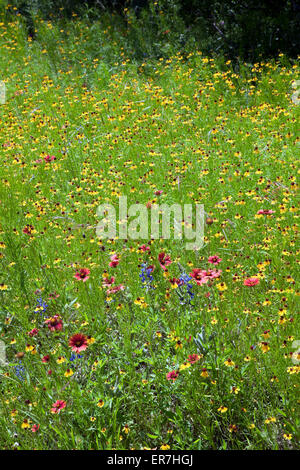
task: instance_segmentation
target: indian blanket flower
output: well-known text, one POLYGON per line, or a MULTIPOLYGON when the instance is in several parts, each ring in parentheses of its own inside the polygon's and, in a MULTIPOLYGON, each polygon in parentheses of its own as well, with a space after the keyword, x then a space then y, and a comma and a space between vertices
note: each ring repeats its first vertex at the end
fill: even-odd
POLYGON ((113 294, 121 290, 124 290, 125 288, 125 286, 121 284, 116 286, 115 286, 110 289, 109 289, 106 291, 107 295, 113 294))
POLYGON ((66 407, 66 402, 63 400, 58 400, 54 403, 53 404, 51 409, 51 413, 57 414, 63 409, 66 407))
POLYGON ((251 277, 244 280, 244 285, 247 286, 254 286, 258 284, 259 284, 260 281, 259 278, 255 277, 251 277))
POLYGON ((172 380, 174 382, 177 378, 179 376, 179 372, 178 372, 174 370, 166 374, 167 381, 168 380, 172 380))
POLYGON ((32 337, 37 335, 39 330, 37 328, 33 328, 32 330, 28 332, 28 335, 32 337))
POLYGON ((69 340, 69 345, 75 353, 77 353, 85 350, 88 346, 87 338, 84 334, 78 333, 76 334, 74 334, 69 340))
POLYGON ((217 265, 223 260, 216 255, 212 255, 214 256, 210 256, 208 259, 208 262, 212 264, 217 265))
POLYGON ((201 285, 205 283, 206 282, 203 276, 203 270, 199 269, 200 268, 195 268, 190 274, 191 278, 192 278, 196 281, 197 285, 201 285))
POLYGON ((192 354, 188 356, 188 361, 192 364, 193 364, 200 360, 202 356, 201 356, 197 354, 192 354))
POLYGON ((50 293, 48 298, 51 299, 55 299, 60 297, 61 296, 54 291, 53 293, 50 293))
POLYGON ((62 330, 63 326, 63 322, 59 315, 54 315, 54 316, 49 318, 44 322, 47 324, 50 331, 58 331, 62 330))
POLYGON ((109 278, 108 276, 105 276, 103 280, 102 287, 110 287, 113 283, 114 285, 115 280, 115 276, 114 278, 113 276, 109 278))
POLYGON ((150 251, 150 247, 145 245, 144 243, 143 245, 142 245, 137 249, 143 252, 150 251))
POLYGON ((209 280, 212 279, 220 277, 222 270, 209 270, 211 269, 202 271, 202 274, 204 278, 209 280))
POLYGON ((170 256, 165 254, 166 253, 162 252, 158 255, 158 260, 163 270, 166 270, 168 265, 170 265, 172 262, 170 256))
POLYGON ((190 275, 196 282, 199 285, 205 284, 210 280, 220 277, 222 270, 209 270, 211 269, 206 270, 202 270, 198 268, 194 268, 190 275))
POLYGON ((90 271, 90 270, 86 268, 82 268, 75 274, 74 278, 78 279, 76 280, 80 280, 84 282, 85 282, 89 279, 90 271))
POLYGON ((119 259, 117 254, 115 254, 110 257, 111 262, 109 264, 110 267, 116 267, 119 263, 120 260, 119 259))
POLYGON ((262 209, 258 211, 257 214, 258 215, 270 215, 276 212, 273 210, 266 210, 262 209))
POLYGON ((54 156, 47 155, 44 157, 44 161, 48 163, 49 162, 56 160, 56 157, 54 156))
POLYGON ((32 432, 34 433, 38 431, 40 426, 39 424, 34 424, 31 429, 32 432))
POLYGON ((29 224, 27 224, 22 231, 24 231, 22 232, 28 235, 32 235, 31 234, 35 233, 35 230, 33 226, 29 224))

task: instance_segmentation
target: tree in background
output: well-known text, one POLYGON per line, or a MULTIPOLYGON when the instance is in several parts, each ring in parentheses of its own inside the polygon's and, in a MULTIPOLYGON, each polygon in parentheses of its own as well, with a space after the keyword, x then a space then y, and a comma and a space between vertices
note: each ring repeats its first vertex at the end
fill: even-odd
MULTIPOLYGON (((14 0, 10 3, 12 13, 17 12, 24 17, 28 31, 28 35, 34 38, 34 25, 33 16, 37 13, 44 18, 48 19, 63 18, 72 18, 72 13, 90 15, 91 21, 100 16, 105 12, 112 12, 120 17, 125 25, 128 26, 128 16, 125 12, 130 11, 140 22, 135 23, 135 27, 143 28, 141 34, 145 34, 145 28, 153 29, 152 36, 159 34, 159 23, 158 18, 163 10, 168 22, 168 29, 173 33, 173 37, 179 38, 179 45, 184 46, 188 41, 193 42, 205 53, 220 53, 230 58, 238 57, 244 60, 253 61, 261 58, 270 57, 282 52, 295 58, 299 52, 299 46, 300 6, 296 0, 285 1, 279 0, 263 0, 259 2, 254 0, 98 0, 14 0)), ((151 38, 151 30, 147 36, 151 38)))

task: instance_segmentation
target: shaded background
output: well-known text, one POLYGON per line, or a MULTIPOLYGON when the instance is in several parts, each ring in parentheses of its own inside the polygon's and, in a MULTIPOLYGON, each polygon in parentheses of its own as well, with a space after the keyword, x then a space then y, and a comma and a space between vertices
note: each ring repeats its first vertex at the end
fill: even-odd
POLYGON ((164 55, 164 45, 171 41, 179 50, 196 47, 208 54, 223 54, 225 57, 250 61, 273 57, 281 52, 295 59, 299 53, 299 29, 300 3, 296 1, 264 0, 260 1, 248 0, 165 0, 154 1, 146 0, 49 0, 15 0, 10 3, 9 13, 22 15, 26 24, 28 35, 34 38, 36 33, 34 17, 38 15, 46 19, 72 19, 75 15, 87 18, 92 22, 104 15, 110 15, 113 22, 119 21, 120 30, 125 27, 126 41, 130 42, 135 58, 164 55), (141 46, 137 36, 138 28, 140 34, 148 38, 149 44, 141 46))

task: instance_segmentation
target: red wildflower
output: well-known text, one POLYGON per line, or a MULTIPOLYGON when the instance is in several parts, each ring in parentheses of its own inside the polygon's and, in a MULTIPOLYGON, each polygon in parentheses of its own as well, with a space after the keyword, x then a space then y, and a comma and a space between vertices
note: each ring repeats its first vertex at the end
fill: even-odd
POLYGON ((179 375, 180 374, 176 371, 174 370, 166 374, 167 381, 168 380, 170 380, 175 381, 179 375))
POLYGON ((84 282, 88 280, 89 279, 90 271, 90 270, 86 268, 82 268, 77 272, 76 273, 74 277, 78 280, 80 280, 84 282))
POLYGON ((119 264, 119 260, 118 255, 114 254, 116 255, 112 255, 110 258, 111 262, 109 264, 110 267, 115 267, 119 264))
POLYGON ((86 349, 88 345, 87 341, 87 337, 83 334, 77 333, 78 334, 74 334, 69 340, 69 346, 73 349, 71 350, 77 353, 78 353, 85 350, 86 349))
POLYGON ((28 331, 28 335, 32 337, 37 335, 39 330, 36 328, 32 329, 29 333, 28 331))
POLYGON ((34 229, 34 227, 32 225, 28 224, 24 227, 23 232, 24 233, 30 235, 31 235, 31 234, 34 229))
POLYGON ((107 277, 104 278, 103 282, 102 287, 110 287, 115 281, 115 277, 112 276, 111 278, 107 277))
POLYGON ((34 433, 38 431, 40 426, 39 424, 34 424, 32 428, 31 429, 32 432, 34 433))
POLYGON ((223 260, 216 255, 212 255, 214 256, 210 256, 208 259, 208 262, 215 265, 219 264, 219 263, 223 260))
POLYGON ((162 252, 158 255, 158 260, 163 270, 166 270, 166 266, 171 264, 172 261, 171 260, 170 256, 165 254, 166 253, 162 252))
POLYGON ((44 357, 43 355, 42 362, 44 363, 48 363, 50 359, 50 356, 49 355, 45 355, 44 357))
POLYGON ((141 246, 140 245, 139 250, 140 250, 144 252, 151 250, 150 249, 150 247, 145 245, 145 244, 141 246))
POLYGON ((260 281, 259 278, 255 277, 250 277, 252 278, 248 278, 244 280, 244 285, 247 286, 253 286, 259 284, 260 281))
POLYGON ((157 196, 159 196, 164 193, 163 192, 162 190, 157 190, 157 192, 156 190, 154 194, 157 196))
POLYGON ((196 268, 195 267, 190 275, 195 280, 198 285, 206 284, 209 280, 220 277, 222 271, 220 270, 203 270, 196 268))
POLYGON ((54 290, 54 292, 49 294, 49 299, 53 298, 54 299, 60 297, 59 293, 58 295, 54 290))
POLYGON ((63 326, 63 324, 62 319, 58 316, 60 315, 53 315, 55 316, 48 319, 44 321, 47 324, 50 331, 57 331, 62 330, 63 326))
POLYGON ((125 286, 121 284, 116 286, 115 286, 110 289, 107 290, 107 294, 110 295, 108 294, 113 294, 121 290, 124 290, 125 288, 125 286))
POLYGON ((208 269, 210 270, 203 270, 202 273, 203 276, 208 279, 212 279, 220 277, 222 270, 212 270, 208 269))
POLYGON ((196 363, 199 359, 200 361, 200 356, 196 354, 192 354, 188 356, 188 361, 192 364, 196 363))
POLYGON ((175 285, 179 286, 183 284, 183 281, 177 278, 171 278, 173 279, 169 279, 169 282, 173 285, 177 284, 175 285))
POLYGON ((51 412, 51 413, 58 414, 62 409, 66 407, 66 402, 63 400, 58 400, 52 405, 51 412))
POLYGON ((202 270, 198 268, 194 268, 196 269, 193 269, 192 273, 190 273, 190 276, 195 280, 198 285, 203 284, 203 279, 202 270))
POLYGON ((262 209, 258 211, 257 214, 260 215, 270 215, 276 212, 273 210, 266 210, 262 209))
POLYGON ((46 162, 50 162, 55 160, 56 158, 57 157, 53 156, 48 155, 44 157, 44 161, 46 162))

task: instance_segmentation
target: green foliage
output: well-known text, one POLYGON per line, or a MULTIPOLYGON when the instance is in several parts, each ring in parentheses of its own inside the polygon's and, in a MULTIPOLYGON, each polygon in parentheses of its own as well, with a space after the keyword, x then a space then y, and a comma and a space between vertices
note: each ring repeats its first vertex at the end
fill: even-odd
POLYGON ((207 54, 222 54, 231 59, 253 61, 271 57, 281 52, 295 58, 299 52, 300 9, 296 1, 265 0, 260 2, 253 0, 228 0, 224 1, 214 0, 159 0, 155 1, 139 0, 118 0, 112 1, 100 0, 73 1, 51 0, 12 0, 9 12, 23 14, 30 36, 34 35, 34 18, 37 14, 45 19, 54 18, 58 19, 74 17, 74 14, 83 17, 89 17, 92 22, 106 15, 109 16, 112 27, 118 24, 121 29, 126 29, 126 46, 136 58, 164 56, 175 50, 192 50, 197 47, 207 54))

